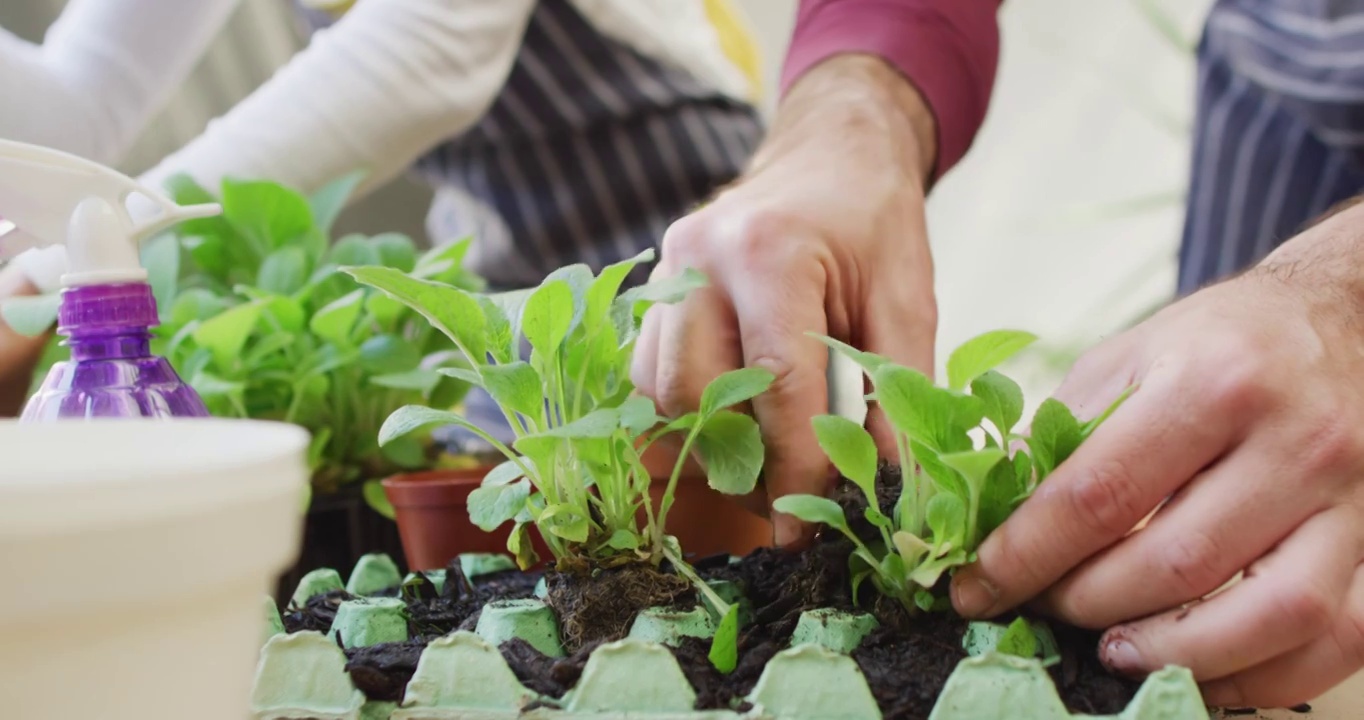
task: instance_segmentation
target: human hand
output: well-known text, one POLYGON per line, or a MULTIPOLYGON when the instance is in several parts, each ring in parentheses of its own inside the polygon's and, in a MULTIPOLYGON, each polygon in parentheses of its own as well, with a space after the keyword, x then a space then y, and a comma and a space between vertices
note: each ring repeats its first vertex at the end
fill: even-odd
MULTIPOLYGON (((632 381, 672 416, 696 409, 705 384, 725 371, 745 366, 765 367, 777 377, 771 389, 752 403, 769 453, 764 472, 765 496, 749 498, 749 505, 766 513, 771 499, 790 493, 824 493, 831 481, 829 462, 815 441, 810 418, 827 411, 827 351, 810 333, 823 333, 920 369, 931 370, 936 317, 924 215, 924 179, 932 166, 933 120, 918 95, 901 76, 877 59, 845 55, 822 63, 801 79, 784 100, 775 126, 746 175, 705 206, 668 229, 654 279, 667 277, 689 266, 705 273, 711 282, 678 305, 656 306, 646 315, 634 358, 632 381)), ((774 517, 775 541, 782 546, 802 539, 807 531, 794 517, 774 517)), ((889 438, 874 415, 869 422, 874 435, 889 438)))
POLYGON ((979 561, 953 578, 953 601, 963 616, 992 616, 1036 596, 1041 609, 1083 627, 1106 628, 1099 656, 1115 672, 1140 676, 1169 664, 1188 666, 1203 685, 1205 701, 1218 706, 1285 706, 1311 699, 1364 666, 1364 275, 1364 206, 1336 216, 1291 241, 1257 268, 1233 280, 1195 294, 1085 354, 1056 394, 1083 418, 1098 412, 1132 382, 1137 392, 979 548, 979 561), (1169 498, 1141 530, 1131 531, 1169 498), (1244 570, 1242 580, 1210 596, 1244 570))

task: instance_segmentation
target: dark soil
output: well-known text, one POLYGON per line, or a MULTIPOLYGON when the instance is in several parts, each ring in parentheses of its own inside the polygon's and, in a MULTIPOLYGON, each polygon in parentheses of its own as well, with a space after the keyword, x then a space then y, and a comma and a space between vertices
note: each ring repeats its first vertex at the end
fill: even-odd
MULTIPOLYGON (((886 720, 922 720, 927 718, 949 676, 966 655, 960 643, 967 623, 948 612, 911 615, 896 603, 879 600, 869 584, 863 588, 860 607, 852 602, 847 559, 852 544, 836 532, 826 532, 801 552, 761 549, 732 564, 724 557, 695 560, 694 566, 704 578, 736 580, 752 605, 753 621, 740 630, 738 667, 728 675, 717 672, 708 660, 709 640, 688 639, 672 651, 697 693, 697 709, 748 709, 743 699, 753 688, 769 660, 786 647, 803 610, 828 607, 874 613, 881 624, 853 653, 886 720)), ((499 648, 515 675, 530 689, 547 697, 561 698, 578 680, 592 650, 602 642, 624 637, 640 608, 662 605, 690 606, 698 601, 688 582, 647 565, 632 564, 597 572, 595 576, 568 572, 547 574, 548 601, 557 612, 568 657, 551 659, 518 639, 499 648)), ((452 562, 444 592, 437 596, 432 585, 406 589, 412 641, 348 650, 348 667, 358 687, 373 699, 398 700, 426 643, 455 629, 474 629, 480 608, 491 600, 530 597, 538 574, 510 572, 483 577, 470 584, 452 562)), ((1115 714, 1125 708, 1140 684, 1108 674, 1097 659, 1098 635, 1052 622, 1062 659, 1049 670, 1067 707, 1074 713, 1115 714)), ((286 630, 326 630, 345 592, 319 596, 285 615, 286 630)), ((865 499, 857 488, 845 482, 835 493, 856 533, 873 539, 878 533, 864 518, 865 499)), ((883 468, 878 479, 878 500, 888 514, 898 493, 898 470, 883 468)))
POLYGON ((547 577, 547 601, 559 619, 563 644, 570 654, 587 645, 619 639, 625 636, 639 611, 646 608, 696 602, 694 589, 686 580, 675 574, 665 574, 650 564, 632 563, 590 574, 573 572, 552 572, 547 577))

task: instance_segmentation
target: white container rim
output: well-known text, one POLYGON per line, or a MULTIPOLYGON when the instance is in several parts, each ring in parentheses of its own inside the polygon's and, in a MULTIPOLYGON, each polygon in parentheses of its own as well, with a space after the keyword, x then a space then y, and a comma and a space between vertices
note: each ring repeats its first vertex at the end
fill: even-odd
POLYGON ((141 420, 119 419, 28 424, 11 421, 0 422, 0 537, 88 530, 95 527, 141 522, 275 496, 296 496, 302 508, 309 434, 299 426, 280 422, 199 418, 170 420, 141 420))

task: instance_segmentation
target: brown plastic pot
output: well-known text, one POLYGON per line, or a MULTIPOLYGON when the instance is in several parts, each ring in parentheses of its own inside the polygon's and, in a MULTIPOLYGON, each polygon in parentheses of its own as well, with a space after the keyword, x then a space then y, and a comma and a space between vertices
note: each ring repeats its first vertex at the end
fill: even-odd
MULTIPOLYGON (((398 475, 381 481, 386 495, 393 506, 407 566, 414 569, 444 568, 458 554, 468 552, 504 552, 511 525, 507 524, 492 533, 484 532, 469 521, 466 499, 492 467, 450 469, 398 475)), ((750 513, 733 500, 710 488, 702 476, 689 474, 681 478, 668 521, 668 528, 689 555, 700 557, 724 553, 744 555, 756 548, 770 544, 772 533, 770 522, 750 513)), ((653 506, 657 508, 666 485, 664 480, 656 480, 651 489, 653 506)), ((534 547, 541 558, 549 558, 550 554, 537 532, 530 532, 534 547)))
MULTIPOLYGON (((492 466, 474 468, 446 469, 396 475, 382 481, 386 496, 393 506, 402 546, 408 567, 419 570, 443 568, 459 554, 471 552, 505 552, 511 526, 507 524, 490 533, 483 531, 469 520, 466 498, 478 487, 492 466)), ((542 558, 549 557, 549 552, 535 533, 531 533, 534 547, 542 558)))

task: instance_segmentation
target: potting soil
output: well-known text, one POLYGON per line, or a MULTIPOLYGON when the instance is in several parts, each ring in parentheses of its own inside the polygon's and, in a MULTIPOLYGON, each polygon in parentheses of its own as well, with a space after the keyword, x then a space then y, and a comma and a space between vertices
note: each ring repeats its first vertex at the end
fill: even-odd
MULTIPOLYGON (((702 559, 693 564, 704 579, 736 581, 752 607, 752 621, 740 630, 738 664, 733 673, 721 674, 709 662, 710 639, 686 638, 672 652, 697 694, 696 709, 748 709, 742 698, 752 690, 769 659, 788 647, 801 612, 819 607, 873 613, 880 623, 852 653, 886 720, 925 720, 949 677, 966 654, 961 642, 968 623, 948 612, 911 614, 865 587, 858 606, 852 602, 847 559, 852 544, 835 532, 825 532, 799 553, 762 548, 731 564, 728 557, 702 559)), ((541 574, 506 571, 466 580, 457 561, 448 567, 445 586, 439 596, 429 582, 386 591, 390 595, 402 594, 407 603, 410 641, 347 649, 347 668, 356 686, 371 699, 398 701, 427 643, 457 629, 473 630, 484 603, 531 597, 541 574)), ((502 644, 499 650, 525 687, 549 697, 562 697, 577 681, 591 653, 601 642, 624 636, 640 608, 603 600, 605 589, 637 584, 652 572, 614 569, 591 577, 562 575, 551 571, 546 579, 552 604, 572 609, 587 632, 565 643, 569 656, 552 659, 519 638, 502 644)), ((1123 711, 1141 683, 1109 675, 1097 659, 1098 634, 1051 622, 1062 659, 1048 669, 1067 708, 1073 713, 1114 714, 1123 711)), ((310 599, 306 606, 284 614, 286 631, 315 630, 325 632, 347 594, 340 590, 310 599)), ((864 519, 865 502, 859 489, 844 484, 835 495, 858 534, 877 532, 864 519)), ((694 606, 696 598, 674 574, 653 587, 659 597, 670 597, 676 605, 694 606)), ((888 513, 898 493, 899 477, 895 468, 882 468, 878 497, 888 513)))

